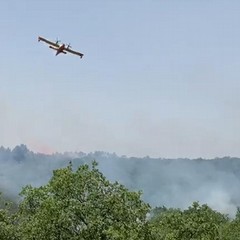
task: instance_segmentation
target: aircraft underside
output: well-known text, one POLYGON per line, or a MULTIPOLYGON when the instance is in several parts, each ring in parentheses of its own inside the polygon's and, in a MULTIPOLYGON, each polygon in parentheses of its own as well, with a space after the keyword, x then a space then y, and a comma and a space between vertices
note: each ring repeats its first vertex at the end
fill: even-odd
POLYGON ((63 53, 65 54, 68 53, 62 50, 57 47, 51 46, 48 47, 50 48, 57 51, 56 54, 57 56, 59 53, 63 53))

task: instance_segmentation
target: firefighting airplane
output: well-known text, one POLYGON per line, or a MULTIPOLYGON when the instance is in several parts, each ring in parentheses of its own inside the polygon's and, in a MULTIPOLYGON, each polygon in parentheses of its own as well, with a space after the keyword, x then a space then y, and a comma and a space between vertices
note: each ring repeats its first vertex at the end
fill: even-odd
POLYGON ((52 50, 56 50, 56 56, 61 53, 67 54, 67 52, 80 56, 80 58, 81 58, 85 55, 79 52, 75 51, 74 51, 70 49, 71 47, 69 43, 67 46, 64 44, 59 44, 60 41, 58 40, 55 42, 50 41, 44 38, 39 36, 38 38, 38 42, 42 41, 50 45, 49 48, 54 49, 52 50))

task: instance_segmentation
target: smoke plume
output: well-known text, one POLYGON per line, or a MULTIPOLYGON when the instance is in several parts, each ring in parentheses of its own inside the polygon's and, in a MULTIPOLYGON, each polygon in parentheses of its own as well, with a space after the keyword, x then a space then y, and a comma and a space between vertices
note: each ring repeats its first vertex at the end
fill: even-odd
POLYGON ((99 152, 89 153, 88 154, 80 152, 70 153, 57 153, 50 155, 32 152, 23 144, 12 149, 0 147, 0 190, 5 195, 12 198, 17 198, 23 186, 30 184, 37 187, 47 183, 51 177, 54 169, 66 167, 70 160, 75 168, 84 163, 89 163, 95 160, 99 163, 98 167, 109 180, 113 181, 117 181, 123 184, 131 190, 141 190, 143 199, 153 207, 158 206, 185 208, 191 205, 193 201, 198 201, 202 204, 205 203, 214 209, 233 216, 240 205, 240 159, 228 157, 211 159, 154 159, 149 157, 141 158, 137 158, 122 156, 118 156, 114 153, 99 152))

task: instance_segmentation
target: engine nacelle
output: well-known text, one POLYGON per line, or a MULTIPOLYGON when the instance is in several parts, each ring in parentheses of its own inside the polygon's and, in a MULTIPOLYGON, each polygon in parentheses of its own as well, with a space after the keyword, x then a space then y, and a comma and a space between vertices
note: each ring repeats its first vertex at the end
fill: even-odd
POLYGON ((52 47, 54 46, 49 46, 49 48, 56 50, 59 48, 52 47))

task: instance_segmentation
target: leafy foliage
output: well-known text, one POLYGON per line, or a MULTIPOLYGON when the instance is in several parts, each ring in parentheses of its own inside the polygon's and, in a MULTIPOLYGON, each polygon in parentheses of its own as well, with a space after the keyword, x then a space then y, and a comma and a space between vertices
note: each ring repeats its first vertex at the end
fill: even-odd
POLYGON ((240 240, 240 208, 238 208, 235 218, 231 219, 225 215, 215 211, 205 204, 201 205, 195 201, 191 206, 184 210, 174 208, 158 207, 152 210, 150 215, 148 214, 150 210, 150 206, 141 200, 141 192, 131 192, 122 185, 117 182, 113 183, 109 182, 97 168, 97 163, 93 162, 92 167, 86 164, 81 166, 74 172, 71 164, 65 168, 55 170, 51 179, 46 185, 36 188, 29 185, 22 189, 22 200, 16 209, 12 208, 8 202, 1 199, 0 204, 0 239, 9 240, 63 240, 67 239, 76 240, 123 240, 127 239, 132 240, 240 240))
POLYGON ((169 239, 173 240, 178 239, 187 240, 191 239, 198 240, 213 240, 222 239, 222 234, 221 229, 223 225, 227 223, 228 219, 225 215, 219 213, 213 210, 206 205, 200 205, 195 201, 188 209, 183 211, 179 209, 171 209, 167 210, 166 207, 163 212, 158 210, 154 212, 159 215, 155 215, 151 221, 152 233, 155 239, 169 239))
POLYGON ((52 239, 140 239, 144 239, 145 233, 146 215, 149 210, 149 205, 144 203, 140 198, 141 194, 138 192, 130 192, 123 186, 118 183, 111 183, 100 173, 96 167, 95 162, 90 170, 89 165, 83 165, 73 172, 71 165, 63 169, 55 170, 52 178, 47 185, 39 188, 34 188, 30 186, 25 187, 22 192, 24 199, 20 206, 19 219, 22 239, 52 239))
POLYGON ((224 240, 240 240, 240 209, 238 206, 235 218, 231 221, 224 225, 223 230, 223 234, 224 240))
POLYGON ((1 198, 0 203, 1 207, 0 212, 0 239, 8 240, 12 240, 17 239, 17 237, 14 224, 14 214, 11 214, 10 210, 11 204, 5 201, 1 198))

